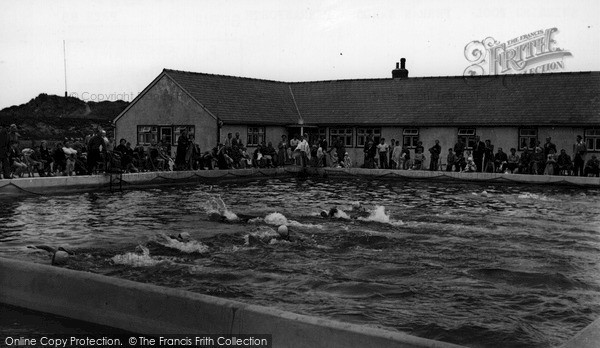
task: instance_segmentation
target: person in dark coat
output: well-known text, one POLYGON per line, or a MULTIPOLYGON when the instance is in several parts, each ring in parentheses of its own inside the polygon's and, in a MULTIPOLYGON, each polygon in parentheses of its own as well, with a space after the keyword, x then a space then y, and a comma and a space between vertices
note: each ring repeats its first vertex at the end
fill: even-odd
MULTIPOLYGON (((87 170, 90 175, 94 173, 97 163, 103 161, 102 153, 106 153, 106 145, 104 140, 101 134, 101 129, 97 129, 95 135, 91 137, 87 145, 87 170)), ((60 166, 60 162, 56 161, 56 155, 55 157, 55 165, 60 166)))
POLYGON ((9 135, 6 129, 0 124, 0 162, 2 166, 3 176, 4 174, 4 179, 10 179, 11 177, 10 170, 9 155, 10 143, 9 139, 9 135))
POLYGON ((175 164, 176 170, 183 170, 187 169, 186 155, 187 153, 188 147, 190 143, 187 130, 183 130, 177 142, 177 151, 176 155, 175 164))
POLYGON ((483 159, 485 152, 486 148, 486 144, 482 141, 481 141, 479 136, 476 136, 476 139, 475 144, 473 148, 473 159, 475 162, 477 168, 477 172, 482 172, 483 168, 483 159))

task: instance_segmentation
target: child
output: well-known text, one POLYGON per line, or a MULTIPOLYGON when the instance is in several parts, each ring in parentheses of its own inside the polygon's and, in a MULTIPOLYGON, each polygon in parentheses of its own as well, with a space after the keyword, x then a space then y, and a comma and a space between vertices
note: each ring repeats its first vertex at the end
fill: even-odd
POLYGON ((422 165, 426 159, 425 154, 424 156, 422 148, 417 148, 415 156, 413 165, 411 169, 414 170, 420 170, 422 169, 422 165))
POLYGON ((446 171, 451 172, 454 166, 458 166, 457 162, 457 158, 455 154, 454 153, 452 148, 449 148, 449 149, 447 157, 447 164, 446 171))
POLYGON ((466 172, 475 172, 477 169, 477 167, 472 154, 471 151, 467 151, 467 154, 466 165, 463 171, 466 172))
POLYGON ((351 168, 352 166, 352 162, 350 158, 348 153, 346 151, 343 163, 343 167, 346 168, 351 168))

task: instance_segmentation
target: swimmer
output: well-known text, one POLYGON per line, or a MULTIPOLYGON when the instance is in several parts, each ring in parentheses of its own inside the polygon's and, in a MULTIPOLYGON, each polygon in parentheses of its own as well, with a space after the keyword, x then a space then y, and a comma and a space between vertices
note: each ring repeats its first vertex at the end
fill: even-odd
POLYGON ((280 225, 276 232, 270 228, 261 228, 247 235, 246 236, 248 245, 258 245, 256 244, 266 245, 271 244, 277 241, 282 241, 293 242, 295 241, 291 236, 289 228, 285 225, 280 225))
POLYGON ((333 218, 338 212, 338 210, 335 206, 328 211, 329 212, 325 211, 321 211, 320 216, 324 218, 333 218))
POLYGON ((251 220, 254 219, 258 218, 258 216, 249 215, 245 214, 235 214, 236 217, 237 215, 237 219, 231 220, 226 216, 224 212, 212 212, 208 214, 208 218, 210 221, 228 223, 246 223, 251 220))
POLYGON ((350 214, 346 215, 344 211, 340 210, 336 207, 331 208, 328 212, 324 210, 319 213, 322 218, 342 218, 346 217, 352 219, 356 219, 359 217, 367 217, 370 213, 358 202, 353 202, 352 207, 350 214))
POLYGON ((46 251, 52 255, 51 264, 54 265, 65 265, 67 262, 70 255, 74 255, 75 253, 62 247, 55 248, 50 246, 44 245, 37 246, 28 246, 27 248, 38 250, 42 250, 46 251))

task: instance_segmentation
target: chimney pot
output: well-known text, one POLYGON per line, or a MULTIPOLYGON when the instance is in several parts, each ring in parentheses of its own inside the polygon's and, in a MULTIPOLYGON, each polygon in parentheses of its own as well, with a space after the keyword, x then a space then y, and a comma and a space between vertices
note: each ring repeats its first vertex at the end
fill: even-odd
POLYGON ((406 60, 405 58, 401 58, 400 63, 401 61, 401 69, 405 69, 405 64, 406 60))

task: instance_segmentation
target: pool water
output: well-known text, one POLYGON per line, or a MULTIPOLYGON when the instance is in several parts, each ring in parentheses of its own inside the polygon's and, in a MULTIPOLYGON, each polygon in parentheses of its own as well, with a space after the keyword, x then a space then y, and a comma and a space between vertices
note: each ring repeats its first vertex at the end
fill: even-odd
POLYGON ((0 202, 0 255, 48 264, 51 253, 35 246, 63 247, 75 253, 66 267, 258 304, 310 315, 405 332, 413 335, 475 347, 544 347, 562 344, 600 316, 600 191, 596 189, 495 184, 444 183, 363 179, 299 179, 289 178, 237 183, 186 185, 124 192, 20 198, 0 202), (290 241, 276 238, 279 225, 289 226, 290 241), (335 216, 324 218, 319 213, 338 207, 335 216), (179 234, 189 234, 189 239, 172 239, 179 234), (225 217, 216 220, 215 211, 225 217))

